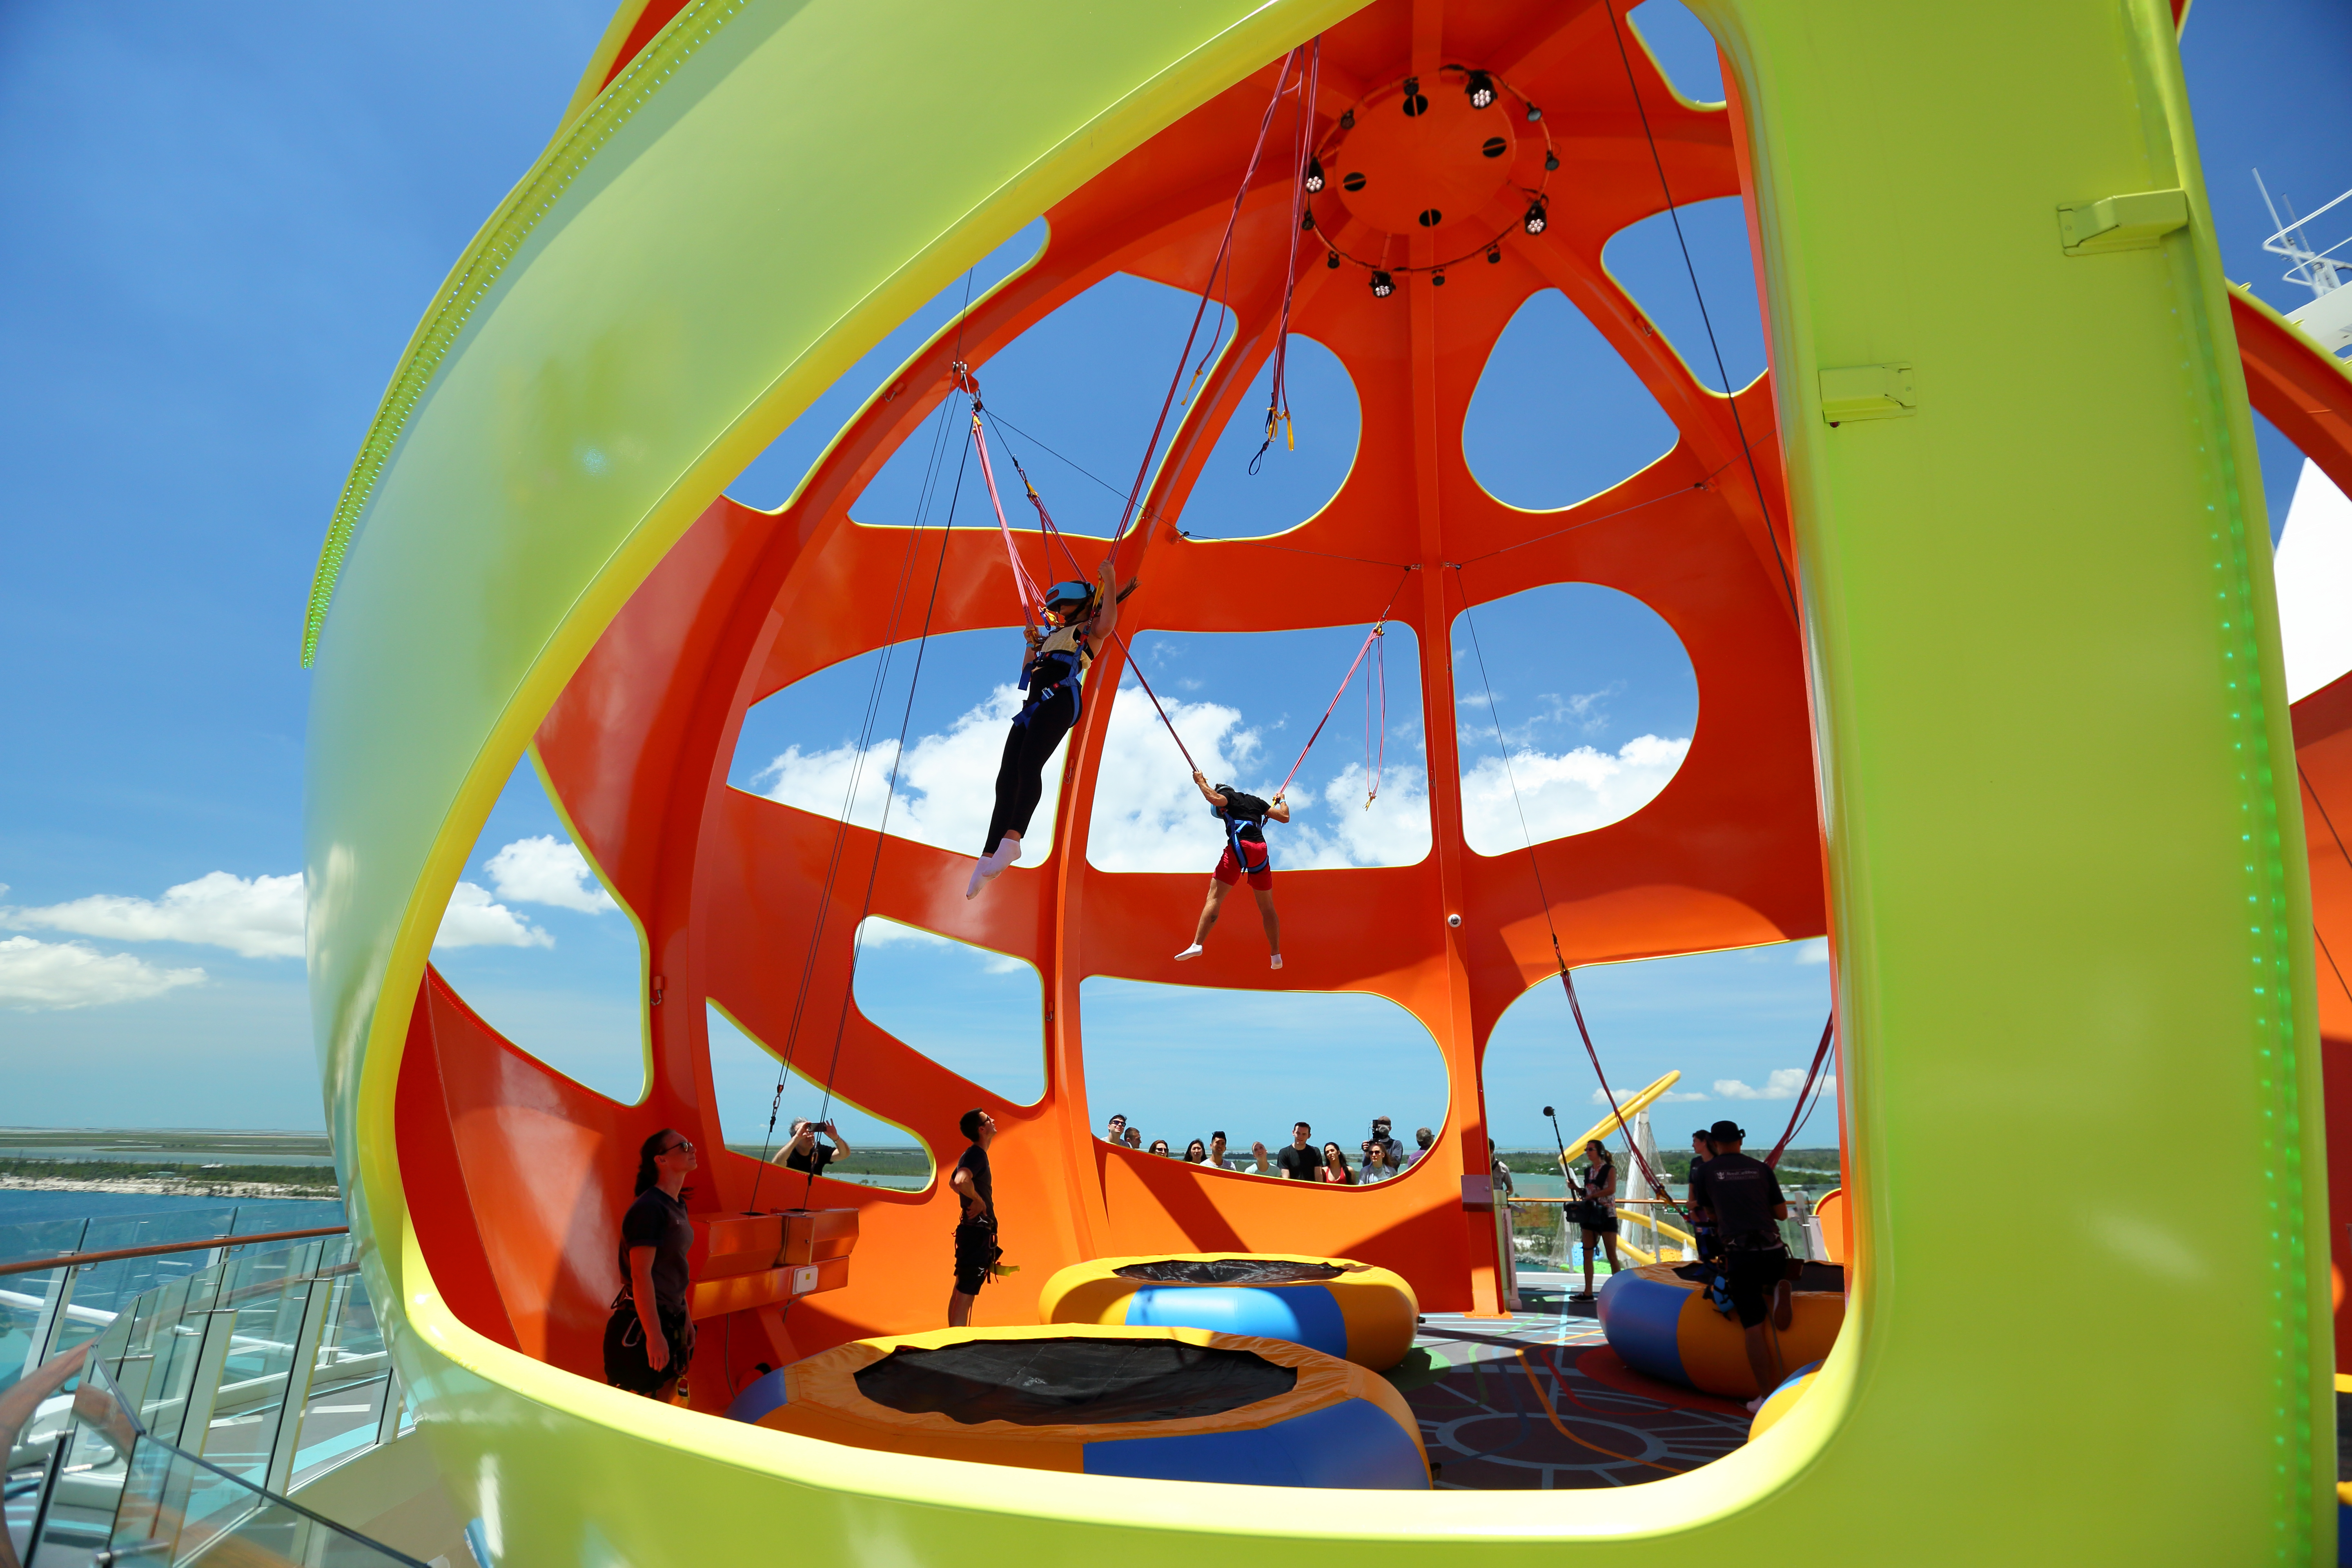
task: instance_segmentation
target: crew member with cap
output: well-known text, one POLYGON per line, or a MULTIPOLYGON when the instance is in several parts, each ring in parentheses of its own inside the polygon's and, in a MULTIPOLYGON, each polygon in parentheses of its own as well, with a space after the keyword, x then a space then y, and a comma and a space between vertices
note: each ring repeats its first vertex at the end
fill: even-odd
POLYGON ((1273 900, 1270 854, 1262 827, 1266 821, 1286 823, 1290 818, 1290 809, 1281 795, 1269 803, 1223 784, 1212 786, 1204 774, 1195 770, 1192 780, 1225 827, 1227 844, 1214 869, 1192 944, 1174 957, 1179 963, 1197 958, 1231 889, 1245 875, 1258 905, 1271 952, 1270 969, 1280 970, 1285 965, 1280 949, 1279 922, 1273 900))
POLYGON ((1030 628, 1020 683, 1027 697, 1011 722, 995 785, 995 802, 982 856, 967 887, 968 900, 1019 858, 1022 838, 1042 797, 1044 770, 1081 712, 1081 679, 1096 648, 1114 632, 1118 595, 1113 594, 1115 564, 1108 555, 1100 565, 1097 585, 1076 580, 1056 584, 1045 594, 1043 627, 1030 628))
POLYGON ((1745 1131, 1731 1121, 1717 1121, 1709 1131, 1716 1156, 1692 1171, 1688 1191, 1691 1203, 1712 1210, 1722 1249, 1727 1291, 1743 1329, 1746 1351, 1759 1393, 1748 1407, 1759 1408, 1784 1374, 1776 1335, 1792 1321, 1793 1307, 1788 1278, 1789 1253, 1775 1222, 1788 1218, 1789 1209, 1771 1167, 1741 1152, 1745 1131))

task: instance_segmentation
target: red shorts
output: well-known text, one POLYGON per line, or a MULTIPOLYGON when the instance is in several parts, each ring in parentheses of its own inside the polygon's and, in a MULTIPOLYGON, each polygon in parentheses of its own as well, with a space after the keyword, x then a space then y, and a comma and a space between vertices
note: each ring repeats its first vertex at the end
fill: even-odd
POLYGON ((1214 880, 1230 887, 1238 882, 1246 870, 1249 884, 1254 889, 1271 891, 1273 881, 1269 850, 1263 842, 1238 840, 1240 847, 1247 858, 1246 863, 1235 858, 1234 841, 1229 841, 1213 872, 1214 880))

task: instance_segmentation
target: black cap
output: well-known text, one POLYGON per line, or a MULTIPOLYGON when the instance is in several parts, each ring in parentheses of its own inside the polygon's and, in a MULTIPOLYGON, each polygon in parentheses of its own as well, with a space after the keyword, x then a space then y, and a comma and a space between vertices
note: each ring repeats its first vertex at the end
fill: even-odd
POLYGON ((1711 1141, 1721 1142, 1744 1142, 1745 1131, 1732 1121, 1725 1120, 1715 1122, 1707 1134, 1711 1141))

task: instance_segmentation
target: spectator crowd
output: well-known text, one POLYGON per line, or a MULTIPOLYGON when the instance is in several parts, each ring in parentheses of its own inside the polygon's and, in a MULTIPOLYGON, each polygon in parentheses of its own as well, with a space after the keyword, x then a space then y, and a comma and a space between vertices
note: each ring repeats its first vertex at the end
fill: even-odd
POLYGON ((1254 1175, 1344 1185, 1368 1184, 1396 1177, 1425 1157, 1436 1140, 1433 1129, 1419 1127, 1410 1148, 1393 1135, 1391 1117, 1374 1118, 1370 1136, 1355 1142, 1353 1154, 1339 1141, 1316 1142, 1311 1123, 1301 1120, 1293 1125, 1288 1141, 1271 1150, 1265 1141, 1253 1142, 1245 1154, 1231 1152, 1226 1131, 1215 1130, 1207 1140, 1190 1138, 1180 1156, 1168 1138, 1149 1140, 1122 1114, 1110 1116, 1103 1138, 1116 1147, 1254 1175))

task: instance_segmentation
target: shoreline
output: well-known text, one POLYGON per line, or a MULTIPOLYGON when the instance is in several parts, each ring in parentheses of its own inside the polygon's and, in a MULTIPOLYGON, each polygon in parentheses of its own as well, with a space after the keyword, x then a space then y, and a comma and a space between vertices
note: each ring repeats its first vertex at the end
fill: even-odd
POLYGON ((341 1196, 339 1189, 277 1183, 241 1181, 212 1183, 150 1178, 97 1178, 35 1177, 0 1173, 0 1191, 70 1192, 221 1198, 243 1200, 277 1199, 334 1201, 341 1196))

